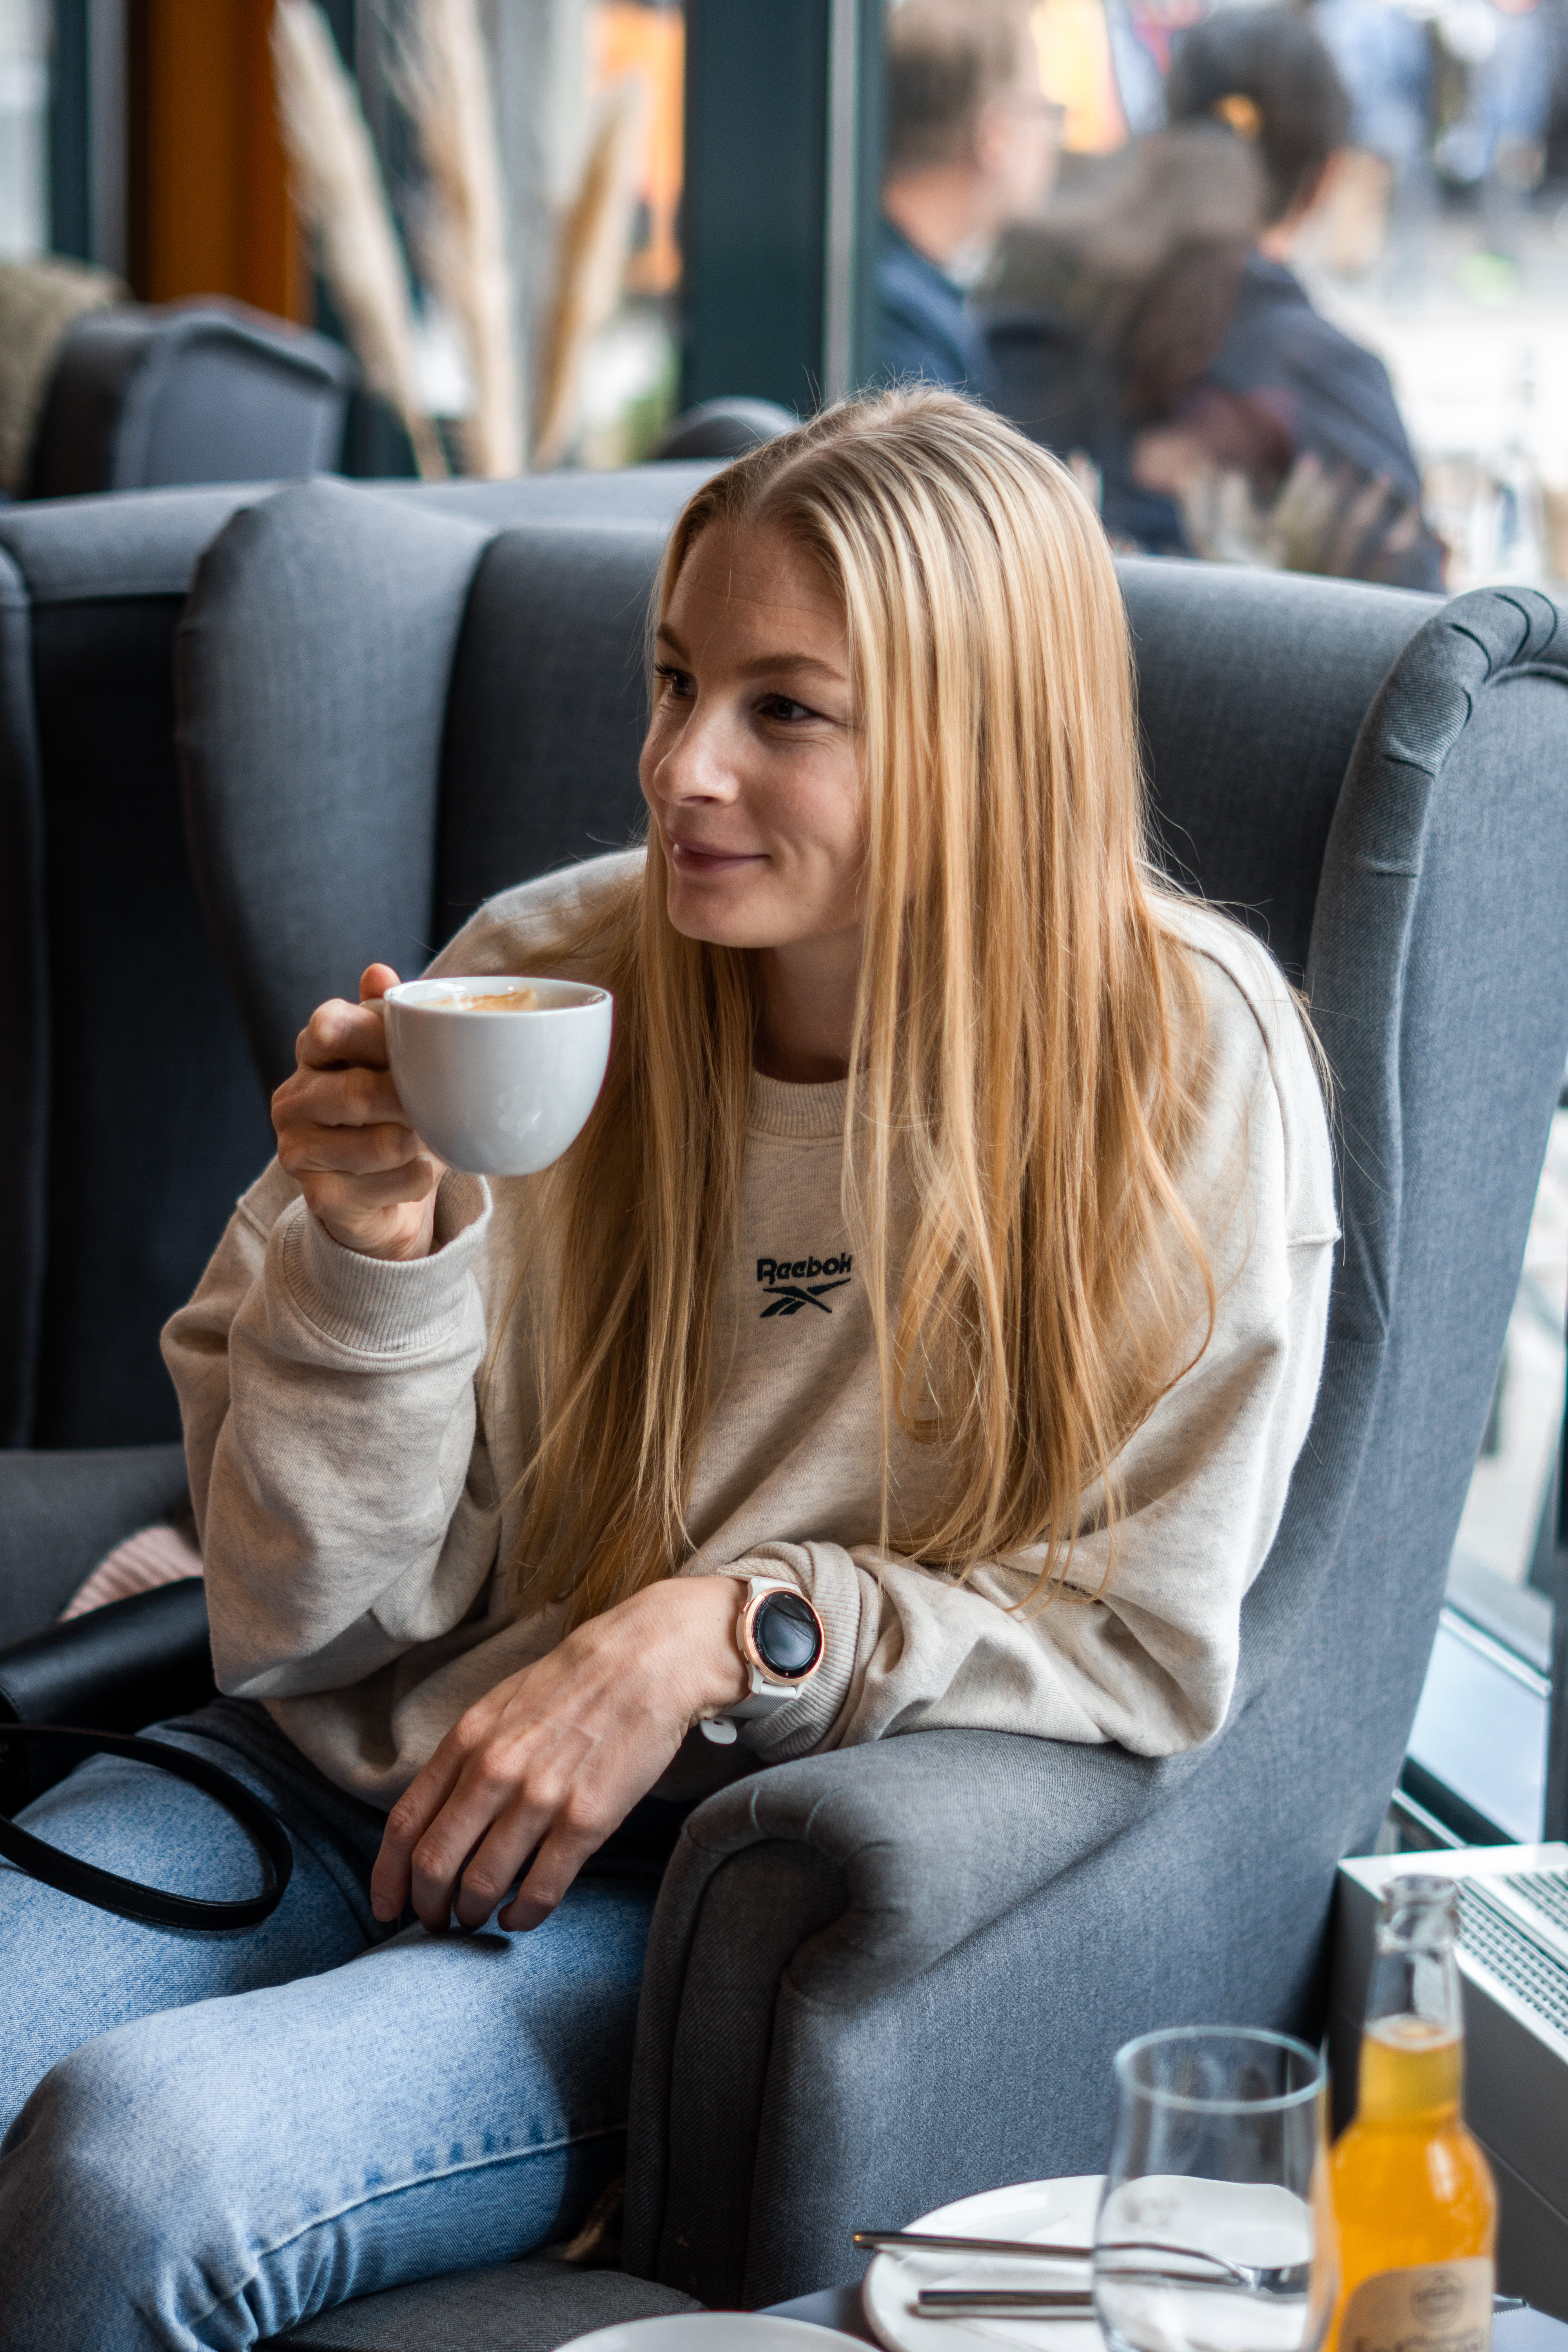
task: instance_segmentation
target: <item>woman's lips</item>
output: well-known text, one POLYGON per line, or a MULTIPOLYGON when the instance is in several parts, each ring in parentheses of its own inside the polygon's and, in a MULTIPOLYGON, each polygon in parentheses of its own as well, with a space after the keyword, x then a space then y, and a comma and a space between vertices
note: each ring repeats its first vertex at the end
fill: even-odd
POLYGON ((669 853, 672 865, 677 871, 695 877, 715 876, 764 861, 763 854, 730 852, 672 840, 669 845, 669 853))

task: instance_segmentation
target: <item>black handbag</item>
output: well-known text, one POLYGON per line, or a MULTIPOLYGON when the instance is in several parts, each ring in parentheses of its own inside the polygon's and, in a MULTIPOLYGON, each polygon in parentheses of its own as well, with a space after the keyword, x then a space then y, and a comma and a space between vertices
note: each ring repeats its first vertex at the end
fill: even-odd
POLYGON ((274 1813, 231 1773, 184 1749, 134 1736, 134 1727, 201 1706, 214 1693, 203 1581, 193 1577, 107 1605, 0 1651, 0 1854, 27 1874, 77 1898, 144 1924, 226 1931, 255 1926, 275 1910, 289 1881, 293 1857, 287 1832, 274 1813), (212 1797, 238 1822, 260 1854, 266 1880, 259 1894, 233 1902, 211 1902, 144 1885, 73 1858, 17 1826, 8 1816, 94 1752, 127 1756, 181 1779, 212 1797))

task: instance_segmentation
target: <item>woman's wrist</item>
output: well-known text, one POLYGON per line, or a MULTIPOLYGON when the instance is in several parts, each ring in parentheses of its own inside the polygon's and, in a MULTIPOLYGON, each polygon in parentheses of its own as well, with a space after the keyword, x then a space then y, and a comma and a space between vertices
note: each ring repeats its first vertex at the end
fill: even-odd
POLYGON ((684 1699, 684 1709, 692 1722, 715 1716, 745 1698, 751 1684, 740 1650, 736 1629, 748 1590, 742 1581, 721 1574, 668 1578, 637 1596, 658 1622, 658 1638, 684 1699))

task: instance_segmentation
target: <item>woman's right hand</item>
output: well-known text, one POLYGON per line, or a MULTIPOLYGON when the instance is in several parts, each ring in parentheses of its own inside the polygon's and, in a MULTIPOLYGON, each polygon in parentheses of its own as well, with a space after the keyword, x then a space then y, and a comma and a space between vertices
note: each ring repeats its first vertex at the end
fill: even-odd
POLYGON ((374 964, 362 975, 360 1004, 334 999, 319 1006, 297 1041, 297 1070, 277 1091, 270 1105, 280 1164, 300 1184, 309 1209, 342 1247, 370 1256, 400 1261, 427 1255, 432 1246, 436 1194, 445 1167, 414 1132, 389 1072, 382 998, 399 978, 391 966, 374 964))

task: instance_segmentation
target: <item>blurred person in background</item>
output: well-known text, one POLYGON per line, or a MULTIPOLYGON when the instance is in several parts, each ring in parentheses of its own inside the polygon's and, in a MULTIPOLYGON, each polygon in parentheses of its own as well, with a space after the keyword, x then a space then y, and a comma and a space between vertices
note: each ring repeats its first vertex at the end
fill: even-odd
POLYGON ((1450 184, 1479 192, 1486 252, 1506 262, 1517 265, 1520 225, 1531 196, 1542 179, 1552 110, 1555 61, 1552 30, 1538 0, 1471 0, 1471 5, 1447 5, 1437 12, 1438 33, 1448 65, 1450 84, 1458 80, 1461 102, 1450 108, 1436 145, 1436 164, 1450 184))
POLYGON ((1350 119, 1349 100, 1324 45, 1302 16, 1279 9, 1226 12, 1193 27, 1175 42, 1167 91, 1170 129, 1131 148, 1075 212, 1064 207, 1042 234, 1008 240, 990 334, 999 404, 1037 436, 1068 455, 1079 450, 1100 475, 1102 515, 1114 538, 1149 551, 1208 555, 1429 588, 1440 585, 1442 549, 1421 518, 1418 472, 1384 364, 1318 313, 1289 261, 1304 225, 1326 194, 1350 119))
POLYGON ((1426 231, 1435 206, 1435 188, 1428 153, 1433 97, 1432 55, 1426 23, 1389 0, 1316 0, 1310 20, 1324 42, 1343 83, 1352 108, 1346 142, 1334 174, 1326 238, 1329 268, 1350 277, 1374 268, 1393 230, 1395 268, 1406 281, 1418 279, 1424 258, 1426 231))
POLYGON ((1008 233, 988 295, 985 315, 994 403, 1033 438, 1074 461, 1083 479, 1097 478, 1102 519, 1119 546, 1157 553, 1191 554, 1179 508, 1165 491, 1145 489, 1134 477, 1134 451, 1140 433, 1152 421, 1169 417, 1218 353, 1229 328, 1243 270, 1262 215, 1262 178, 1251 150, 1207 123, 1153 133, 1109 158, 1079 191, 1057 200, 1046 223, 1008 233))
POLYGON ((1441 587, 1442 549, 1422 520, 1420 475, 1384 362, 1321 315, 1289 263, 1303 228, 1327 194, 1350 122, 1350 102, 1327 49, 1310 24, 1294 15, 1263 9, 1229 12, 1192 28, 1175 47, 1166 94, 1171 122, 1215 121, 1255 150, 1264 184, 1263 221, 1242 271, 1231 323, 1217 355, 1163 436, 1143 435, 1133 463, 1142 483, 1183 496, 1191 517, 1191 477, 1241 472, 1259 510, 1270 509, 1282 560, 1294 568, 1325 570, 1423 588, 1441 587))
POLYGON ((1040 208, 1054 175, 1057 110, 1045 100, 1026 9, 1020 0, 904 0, 889 14, 886 40, 887 108, 881 226, 877 268, 877 373, 884 382, 921 379, 984 396, 991 383, 984 341, 968 308, 965 289, 988 262, 997 235, 1009 221, 1040 208))

